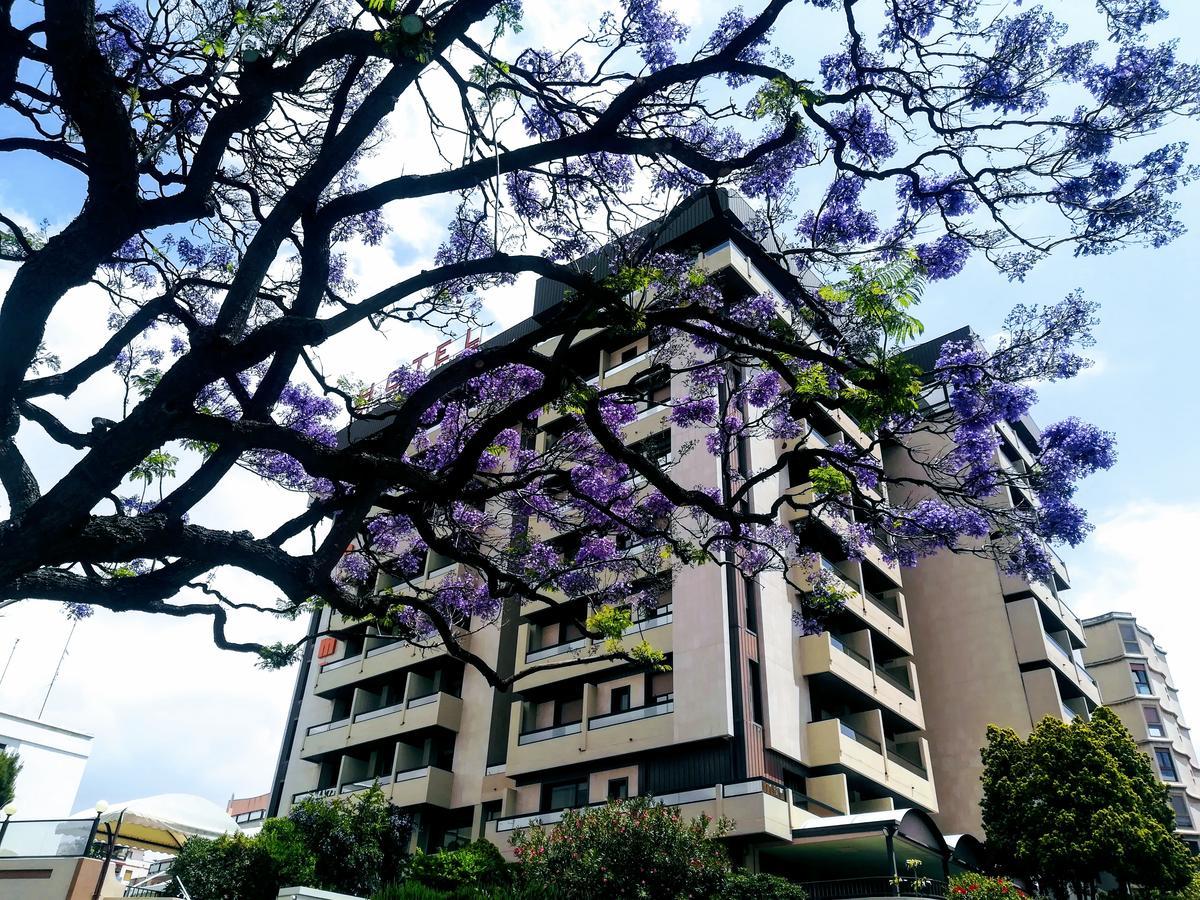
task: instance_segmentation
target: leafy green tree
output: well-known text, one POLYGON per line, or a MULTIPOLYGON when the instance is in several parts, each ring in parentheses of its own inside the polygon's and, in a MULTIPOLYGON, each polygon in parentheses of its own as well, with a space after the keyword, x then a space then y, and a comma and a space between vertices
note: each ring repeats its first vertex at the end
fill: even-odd
POLYGON ((309 799, 294 806, 288 816, 304 844, 315 856, 314 887, 368 897, 384 885, 399 881, 404 869, 412 827, 410 819, 388 801, 377 786, 355 796, 330 800, 309 799))
POLYGON ((988 848, 1001 868, 1032 879, 1062 898, 1070 888, 1080 897, 1092 893, 1102 873, 1110 873, 1120 884, 1175 891, 1187 885, 1196 871, 1189 852, 1173 833, 1174 821, 1166 789, 1115 713, 1103 707, 1094 712, 1091 720, 1067 724, 1047 716, 1024 741, 1012 730, 990 725, 987 745, 982 751, 984 765, 982 813, 988 848))
POLYGON ((19 755, 14 751, 9 752, 0 752, 0 807, 12 802, 15 796, 15 781, 21 769, 19 755))
POLYGON ((278 883, 275 893, 282 887, 312 884, 315 878, 316 855, 306 843, 300 830, 290 819, 273 818, 265 820, 258 834, 252 840, 270 861, 278 883))
POLYGON ((679 811, 640 797, 591 808, 567 811, 552 831, 537 824, 518 833, 511 839, 520 863, 520 880, 540 885, 553 896, 610 900, 629 898, 680 898, 724 896, 724 885, 730 874, 730 861, 722 844, 714 839, 727 833, 730 822, 714 822, 706 816, 685 820, 679 811))

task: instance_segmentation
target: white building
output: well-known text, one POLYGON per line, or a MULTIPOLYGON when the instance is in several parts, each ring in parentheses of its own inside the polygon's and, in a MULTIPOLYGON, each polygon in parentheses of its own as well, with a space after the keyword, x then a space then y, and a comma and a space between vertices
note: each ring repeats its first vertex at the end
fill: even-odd
POLYGON ((0 751, 15 751, 20 755, 21 769, 15 784, 16 816, 22 819, 69 818, 76 807, 76 796, 91 750, 93 739, 90 735, 0 711, 0 751))

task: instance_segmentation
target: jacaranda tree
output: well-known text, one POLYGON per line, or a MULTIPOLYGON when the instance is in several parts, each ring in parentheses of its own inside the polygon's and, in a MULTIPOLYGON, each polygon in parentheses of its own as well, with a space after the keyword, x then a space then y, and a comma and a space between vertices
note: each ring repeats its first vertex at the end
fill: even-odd
MULTIPOLYGON (((1159 0, 1107 0, 1070 6, 1071 23, 1039 4, 993 6, 980 0, 763 0, 725 10, 711 33, 689 33, 664 0, 619 0, 584 33, 556 35, 553 46, 524 46, 522 23, 555 10, 519 0, 127 0, 99 7, 91 0, 0 1, 0 152, 61 170, 86 186, 74 217, 51 227, 0 214, 0 255, 12 273, 0 313, 0 477, 9 503, 0 534, 0 600, 53 599, 77 617, 95 608, 211 617, 216 643, 283 664, 297 649, 228 637, 227 609, 240 603, 291 616, 317 602, 415 639, 433 635, 499 686, 509 683, 458 642, 455 625, 492 618, 508 598, 530 605, 636 598, 639 574, 711 560, 752 573, 787 567, 813 617, 838 594, 814 569, 807 534, 779 527, 782 506, 830 512, 851 555, 874 533, 885 534, 902 564, 944 547, 993 553, 1009 571, 1045 576, 1048 544, 1079 542, 1088 525, 1072 499, 1078 477, 1112 464, 1112 438, 1072 418, 1044 430, 1034 482, 1038 507, 1000 511, 987 499, 1010 474, 996 466, 994 423, 1019 417, 1034 401, 1030 383, 1077 374, 1095 308, 1077 294, 1045 307, 1017 306, 999 348, 950 344, 923 385, 898 349, 920 330, 911 309, 925 282, 952 277, 975 255, 1018 280, 1056 248, 1085 257, 1130 245, 1162 245, 1181 233, 1171 194, 1190 177, 1183 146, 1154 139, 1164 122, 1196 112, 1200 71, 1151 35, 1167 14, 1159 0), (785 438, 790 449, 769 471, 732 470, 721 492, 703 491, 620 439, 648 382, 597 390, 571 365, 571 339, 594 326, 654 338, 657 370, 685 388, 669 399, 671 421, 705 430, 692 452, 732 459, 745 438, 785 438), (383 406, 365 404, 353 374, 324 371, 320 346, 353 330, 416 322, 452 335, 481 324, 480 296, 529 272, 566 285, 566 299, 519 340, 391 373, 383 406), (738 189, 756 208, 761 260, 803 274, 793 290, 729 302, 689 256, 655 252, 654 230, 632 232, 694 194, 709 203, 718 188, 738 189), (924 461, 909 502, 890 502, 875 489, 883 475, 871 453, 802 441, 817 405, 849 412, 880 441, 901 441, 921 425, 921 390, 947 387, 951 406, 933 426, 955 439, 953 452, 924 461), (370 293, 348 279, 349 254, 365 259, 409 205, 437 196, 454 199, 444 243, 417 273, 370 293), (262 533, 202 524, 189 515, 236 466, 313 498, 305 511, 262 533), (48 321, 73 289, 106 292, 112 327, 79 359, 46 342, 48 321), (278 605, 226 594, 210 576, 222 565, 255 573, 278 587, 278 605), (116 375, 123 388, 119 414, 99 416, 72 399, 83 384, 116 375), (537 410, 557 405, 572 425, 549 450, 523 439, 537 410), (23 448, 37 430, 72 453, 67 471, 49 478, 23 448), (744 502, 787 467, 807 474, 813 488, 764 505, 744 502), (429 548, 469 567, 429 588, 413 580, 429 548), (605 274, 569 262, 620 235, 635 235, 611 249, 605 274), (424 135, 438 152, 408 160, 388 137, 424 135), (795 57, 791 34, 825 34, 824 58, 795 57), (533 520, 575 535, 571 542, 529 539, 533 520), (365 437, 339 444, 335 431, 353 420, 365 437)), ((588 625, 597 634, 619 632, 622 614, 611 610, 588 625)))

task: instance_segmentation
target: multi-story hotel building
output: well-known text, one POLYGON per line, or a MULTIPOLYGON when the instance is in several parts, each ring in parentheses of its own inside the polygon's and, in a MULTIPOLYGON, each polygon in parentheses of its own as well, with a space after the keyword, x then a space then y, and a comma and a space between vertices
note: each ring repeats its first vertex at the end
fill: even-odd
MULTIPOLYGON (((301 667, 270 811, 277 814, 304 796, 341 796, 379 783, 392 801, 413 811, 423 847, 483 836, 506 848, 510 834, 536 820, 553 824, 563 810, 624 796, 650 795, 688 811, 734 819, 731 840, 756 867, 804 872, 809 879, 895 873, 896 859, 923 859, 925 873, 938 876, 953 853, 930 817, 946 806, 941 787, 945 777, 957 822, 965 820, 985 725, 995 720, 1024 729, 1043 714, 1087 713, 1096 691, 1073 658, 1083 632, 1056 596, 1066 583, 1028 586, 976 561, 932 560, 932 573, 912 582, 927 609, 917 609, 905 577, 878 546, 868 546, 861 561, 847 559, 830 524, 816 517, 792 522, 821 553, 823 566, 844 583, 850 599, 821 634, 801 636, 792 623, 797 601, 782 573, 747 579, 711 562, 653 582, 660 601, 629 628, 627 641, 646 640, 666 654, 671 670, 651 673, 619 662, 586 663, 591 641, 576 625, 583 611, 506 608, 498 624, 469 630, 470 649, 506 675, 549 660, 582 662, 536 673, 505 694, 437 648, 421 649, 369 632, 351 640, 320 639, 301 667), (942 769, 958 765, 970 744, 974 776, 942 769), (944 736, 950 753, 931 746, 932 735, 944 736)), ((692 252, 731 297, 797 290, 797 277, 774 263, 741 227, 752 213, 738 197, 722 194, 720 215, 703 201, 681 210, 659 237, 664 248, 692 252)), ((683 452, 705 432, 671 425, 665 404, 683 384, 651 378, 627 439, 653 458, 670 459, 678 481, 724 490, 719 462, 704 452, 683 452)), ((647 338, 617 339, 599 329, 579 337, 572 354, 583 377, 607 389, 654 368, 647 338)), ((810 442, 873 444, 852 419, 830 408, 811 421, 810 442)), ((752 498, 763 509, 785 492, 810 490, 805 474, 784 470, 752 498)), ((754 471, 772 465, 789 444, 760 438, 746 445, 744 464, 754 471)), ((536 288, 533 320, 561 301, 562 287, 543 279, 536 288)), ((549 409, 538 422, 538 447, 555 440, 563 422, 549 409)), ((459 568, 433 552, 425 564, 429 584, 459 568)), ((1013 465, 1029 462, 1028 440, 1009 430, 1013 465)), ((345 624, 325 611, 313 622, 313 635, 345 624)), ((493 341, 528 333, 523 322, 493 341)), ((970 839, 957 842, 959 855, 970 852, 970 839)))
POLYGON ((1184 719, 1178 694, 1166 660, 1166 653, 1149 631, 1128 612, 1111 612, 1082 621, 1088 643, 1083 658, 1098 684, 1103 703, 1117 713, 1140 747, 1151 759, 1154 769, 1169 789, 1179 835, 1194 851, 1200 852, 1200 768, 1189 728, 1184 719))
MULTIPOLYGON (((939 810, 934 819, 945 833, 982 834, 980 814, 982 758, 988 724, 1006 725, 1025 737, 1046 715, 1065 720, 1088 715, 1100 702, 1100 694, 1080 655, 1086 641, 1082 624, 1061 596, 1070 587, 1066 565, 1050 550, 1054 576, 1043 582, 1006 574, 1001 564, 987 554, 940 552, 903 571, 904 592, 911 615, 910 628, 922 684, 927 736, 937 777, 939 810)), ((1000 425, 1000 464, 1009 476, 992 502, 1021 508, 1035 503, 1024 476, 1033 468, 1040 434, 1035 423, 1028 419, 1000 425)), ((941 458, 951 447, 944 429, 933 428, 885 452, 885 466, 889 477, 920 476, 919 461, 941 458)), ((928 372, 947 341, 976 340, 967 327, 912 348, 909 359, 928 372)), ((927 418, 935 424, 947 406, 948 397, 926 393, 927 418)))

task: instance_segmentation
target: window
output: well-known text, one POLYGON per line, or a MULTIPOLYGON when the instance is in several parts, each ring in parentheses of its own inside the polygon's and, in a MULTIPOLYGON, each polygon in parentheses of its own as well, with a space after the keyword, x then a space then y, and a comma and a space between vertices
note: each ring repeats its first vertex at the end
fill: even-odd
POLYGON ((543 811, 554 811, 571 808, 579 808, 587 806, 589 797, 588 780, 584 780, 543 785, 543 811))
POLYGON ((1131 624, 1121 624, 1119 627, 1124 647, 1126 653, 1141 654, 1141 649, 1137 636, 1135 627, 1131 624))
POLYGON ((638 346, 632 346, 621 351, 619 358, 619 364, 624 364, 636 358, 640 352, 638 346))
POLYGON ((559 698, 554 701, 554 726, 561 726, 567 724, 572 724, 580 722, 582 718, 582 698, 559 698))
POLYGON ((1161 776, 1164 780, 1173 782, 1178 781, 1175 765, 1172 753, 1170 749, 1160 748, 1154 751, 1155 757, 1159 770, 1161 776))
POLYGON ((1192 820, 1187 800, 1185 796, 1180 794, 1170 794, 1170 802, 1175 814, 1175 822, 1177 827, 1190 829, 1192 826, 1192 820))
POLYGON ((658 704, 667 702, 673 700, 673 672, 653 673, 650 682, 650 694, 654 703, 658 704))
POLYGON ((752 633, 757 633, 757 615, 756 598, 757 594, 755 581, 751 578, 743 578, 743 585, 745 605, 746 630, 752 633))
POLYGON ((611 689, 610 698, 610 713, 617 713, 626 711, 631 708, 631 691, 630 686, 627 685, 611 689))
POLYGON ((1156 707, 1146 705, 1143 709, 1146 722, 1148 735, 1153 738, 1163 738, 1167 737, 1166 730, 1156 707))
POLYGON ((1130 668, 1132 674, 1135 690, 1138 695, 1149 696, 1154 694, 1150 683, 1148 672, 1145 666, 1141 664, 1131 664, 1130 668))
POLYGON ((760 726, 764 724, 762 697, 761 678, 759 664, 751 660, 748 664, 749 672, 749 681, 752 721, 760 726))
POLYGON ((629 782, 628 778, 621 778, 617 779, 609 779, 607 787, 607 800, 623 800, 628 798, 629 794, 629 782))

